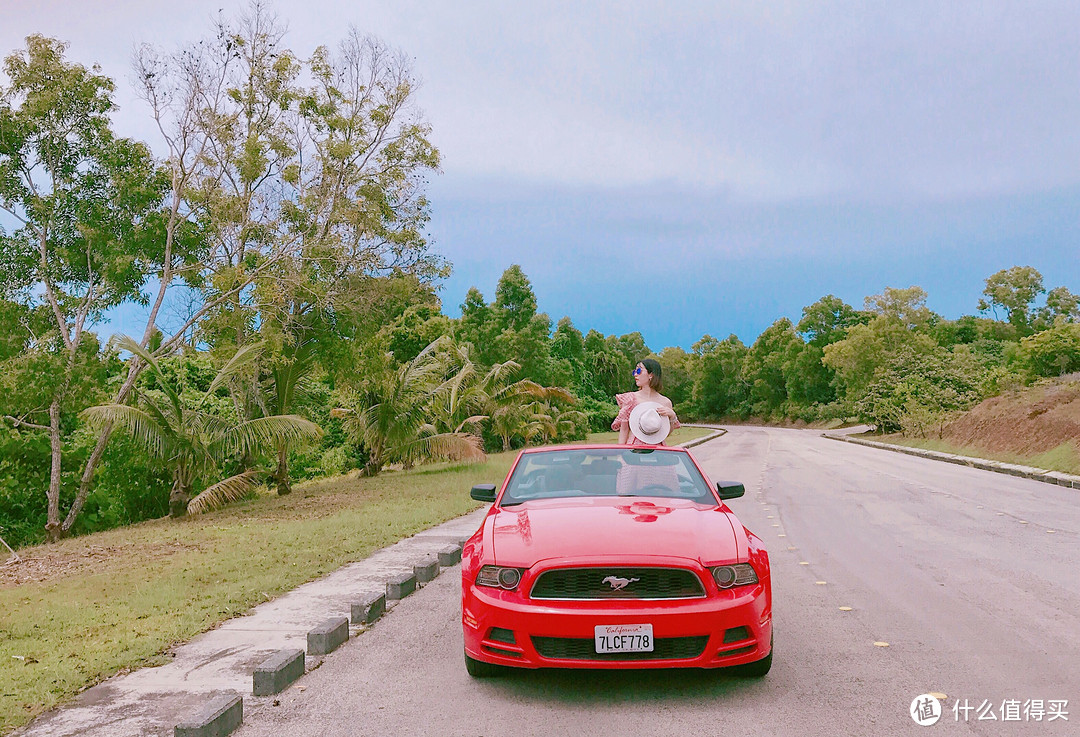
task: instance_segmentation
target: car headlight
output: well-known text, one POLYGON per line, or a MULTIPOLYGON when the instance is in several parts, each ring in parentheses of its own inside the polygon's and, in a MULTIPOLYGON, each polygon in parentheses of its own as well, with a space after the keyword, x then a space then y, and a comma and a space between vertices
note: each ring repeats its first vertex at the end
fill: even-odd
POLYGON ((714 580, 720 589, 727 589, 732 587, 757 583, 758 579, 755 571, 751 565, 747 563, 715 567, 711 569, 714 580))
POLYGON ((476 579, 476 585, 511 590, 517 589, 524 569, 486 565, 480 569, 476 579))

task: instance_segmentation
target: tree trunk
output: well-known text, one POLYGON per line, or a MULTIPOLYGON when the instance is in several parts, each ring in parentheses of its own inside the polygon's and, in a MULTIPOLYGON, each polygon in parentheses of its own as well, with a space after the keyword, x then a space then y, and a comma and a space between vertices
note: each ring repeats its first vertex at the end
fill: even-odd
POLYGON ((275 478, 277 485, 277 491, 278 495, 286 495, 291 493, 291 487, 289 482, 288 465, 288 451, 286 445, 280 444, 278 451, 278 463, 275 478))
POLYGON ((174 482, 173 486, 170 492, 169 506, 171 518, 179 518, 187 515, 187 506, 192 497, 190 485, 185 483, 182 479, 178 478, 174 482))
POLYGON ((60 526, 59 513, 59 502, 61 479, 62 445, 60 422, 60 412, 59 397, 53 399, 49 409, 50 424, 49 431, 51 454, 51 465, 50 482, 47 497, 47 519, 46 530, 48 541, 55 542, 63 536, 63 531, 60 526))

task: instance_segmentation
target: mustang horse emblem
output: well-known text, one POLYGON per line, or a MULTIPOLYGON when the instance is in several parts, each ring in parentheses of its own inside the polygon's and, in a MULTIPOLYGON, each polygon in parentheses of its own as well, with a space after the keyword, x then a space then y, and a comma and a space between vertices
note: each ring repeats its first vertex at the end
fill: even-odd
POLYGON ((628 584, 641 580, 638 578, 630 578, 630 579, 613 576, 609 576, 603 579, 602 583, 607 583, 611 585, 612 589, 616 591, 624 589, 628 584))

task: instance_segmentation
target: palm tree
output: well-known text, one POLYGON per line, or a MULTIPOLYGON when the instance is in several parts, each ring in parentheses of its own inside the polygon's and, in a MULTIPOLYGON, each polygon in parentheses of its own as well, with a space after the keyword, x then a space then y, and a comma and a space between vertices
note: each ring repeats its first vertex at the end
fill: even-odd
POLYGON ((537 401, 543 402, 572 404, 576 401, 573 395, 561 387, 546 387, 527 379, 512 381, 512 377, 520 370, 521 365, 512 360, 494 364, 485 372, 472 361, 466 347, 450 345, 446 353, 447 359, 457 370, 432 393, 432 405, 439 422, 448 429, 459 432, 466 426, 476 427, 487 420, 492 431, 501 438, 503 449, 508 451, 512 437, 528 437, 526 429, 536 410, 537 401))
POLYGON ((572 437, 580 425, 588 422, 587 415, 577 410, 561 408, 557 402, 534 402, 528 406, 530 413, 527 418, 524 428, 524 436, 528 442, 538 441, 542 444, 552 443, 562 438, 572 437))
POLYGON ((82 416, 91 424, 101 426, 111 423, 124 430, 151 455, 162 460, 172 471, 173 483, 170 493, 170 516, 175 517, 212 510, 242 497, 252 489, 259 472, 248 469, 211 485, 192 498, 196 483, 219 472, 222 461, 237 454, 251 458, 278 445, 318 439, 323 432, 317 425, 297 415, 275 415, 240 421, 209 411, 212 397, 229 379, 256 359, 262 346, 254 344, 240 348, 217 374, 206 391, 193 401, 185 402, 181 397, 181 389, 168 379, 154 357, 128 336, 121 336, 114 344, 145 363, 157 380, 164 401, 148 392, 139 392, 140 407, 117 404, 98 405, 83 411, 82 416))
POLYGON ((447 342, 441 337, 428 346, 412 360, 397 369, 387 369, 381 374, 370 379, 362 391, 343 394, 341 405, 331 412, 332 416, 343 418, 346 431, 362 441, 369 455, 363 474, 370 476, 378 474, 387 463, 401 462, 408 468, 419 461, 439 458, 454 460, 483 460, 485 456, 479 437, 461 431, 441 432, 430 419, 432 398, 445 389, 445 383, 441 380, 447 368, 436 352, 447 342))
MULTIPOLYGON (((269 385, 266 392, 268 396, 270 409, 277 415, 284 415, 294 406, 297 401, 309 395, 307 379, 317 362, 317 340, 302 333, 296 337, 296 344, 284 346, 278 361, 271 367, 269 385)), ((272 477, 279 495, 291 494, 288 463, 289 442, 284 438, 277 441, 276 445, 277 465, 272 477)))

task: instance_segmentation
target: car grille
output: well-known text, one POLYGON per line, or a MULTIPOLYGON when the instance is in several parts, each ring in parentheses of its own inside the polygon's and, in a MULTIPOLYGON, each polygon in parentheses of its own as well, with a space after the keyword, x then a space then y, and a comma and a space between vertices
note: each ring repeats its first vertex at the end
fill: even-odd
POLYGON ((690 659, 700 657, 708 641, 708 636, 660 638, 654 639, 654 652, 595 653, 595 639, 585 638, 566 638, 533 636, 531 640, 536 650, 542 657, 552 659, 605 661, 647 660, 676 659, 690 659))
POLYGON ((700 579, 693 571, 687 569, 647 567, 634 568, 624 567, 597 567, 587 568, 556 569, 542 572, 533 585, 530 595, 533 599, 580 600, 635 599, 655 600, 667 599, 702 598, 707 595, 700 579), (614 579, 624 579, 631 582, 619 588, 615 588, 621 582, 614 579))

